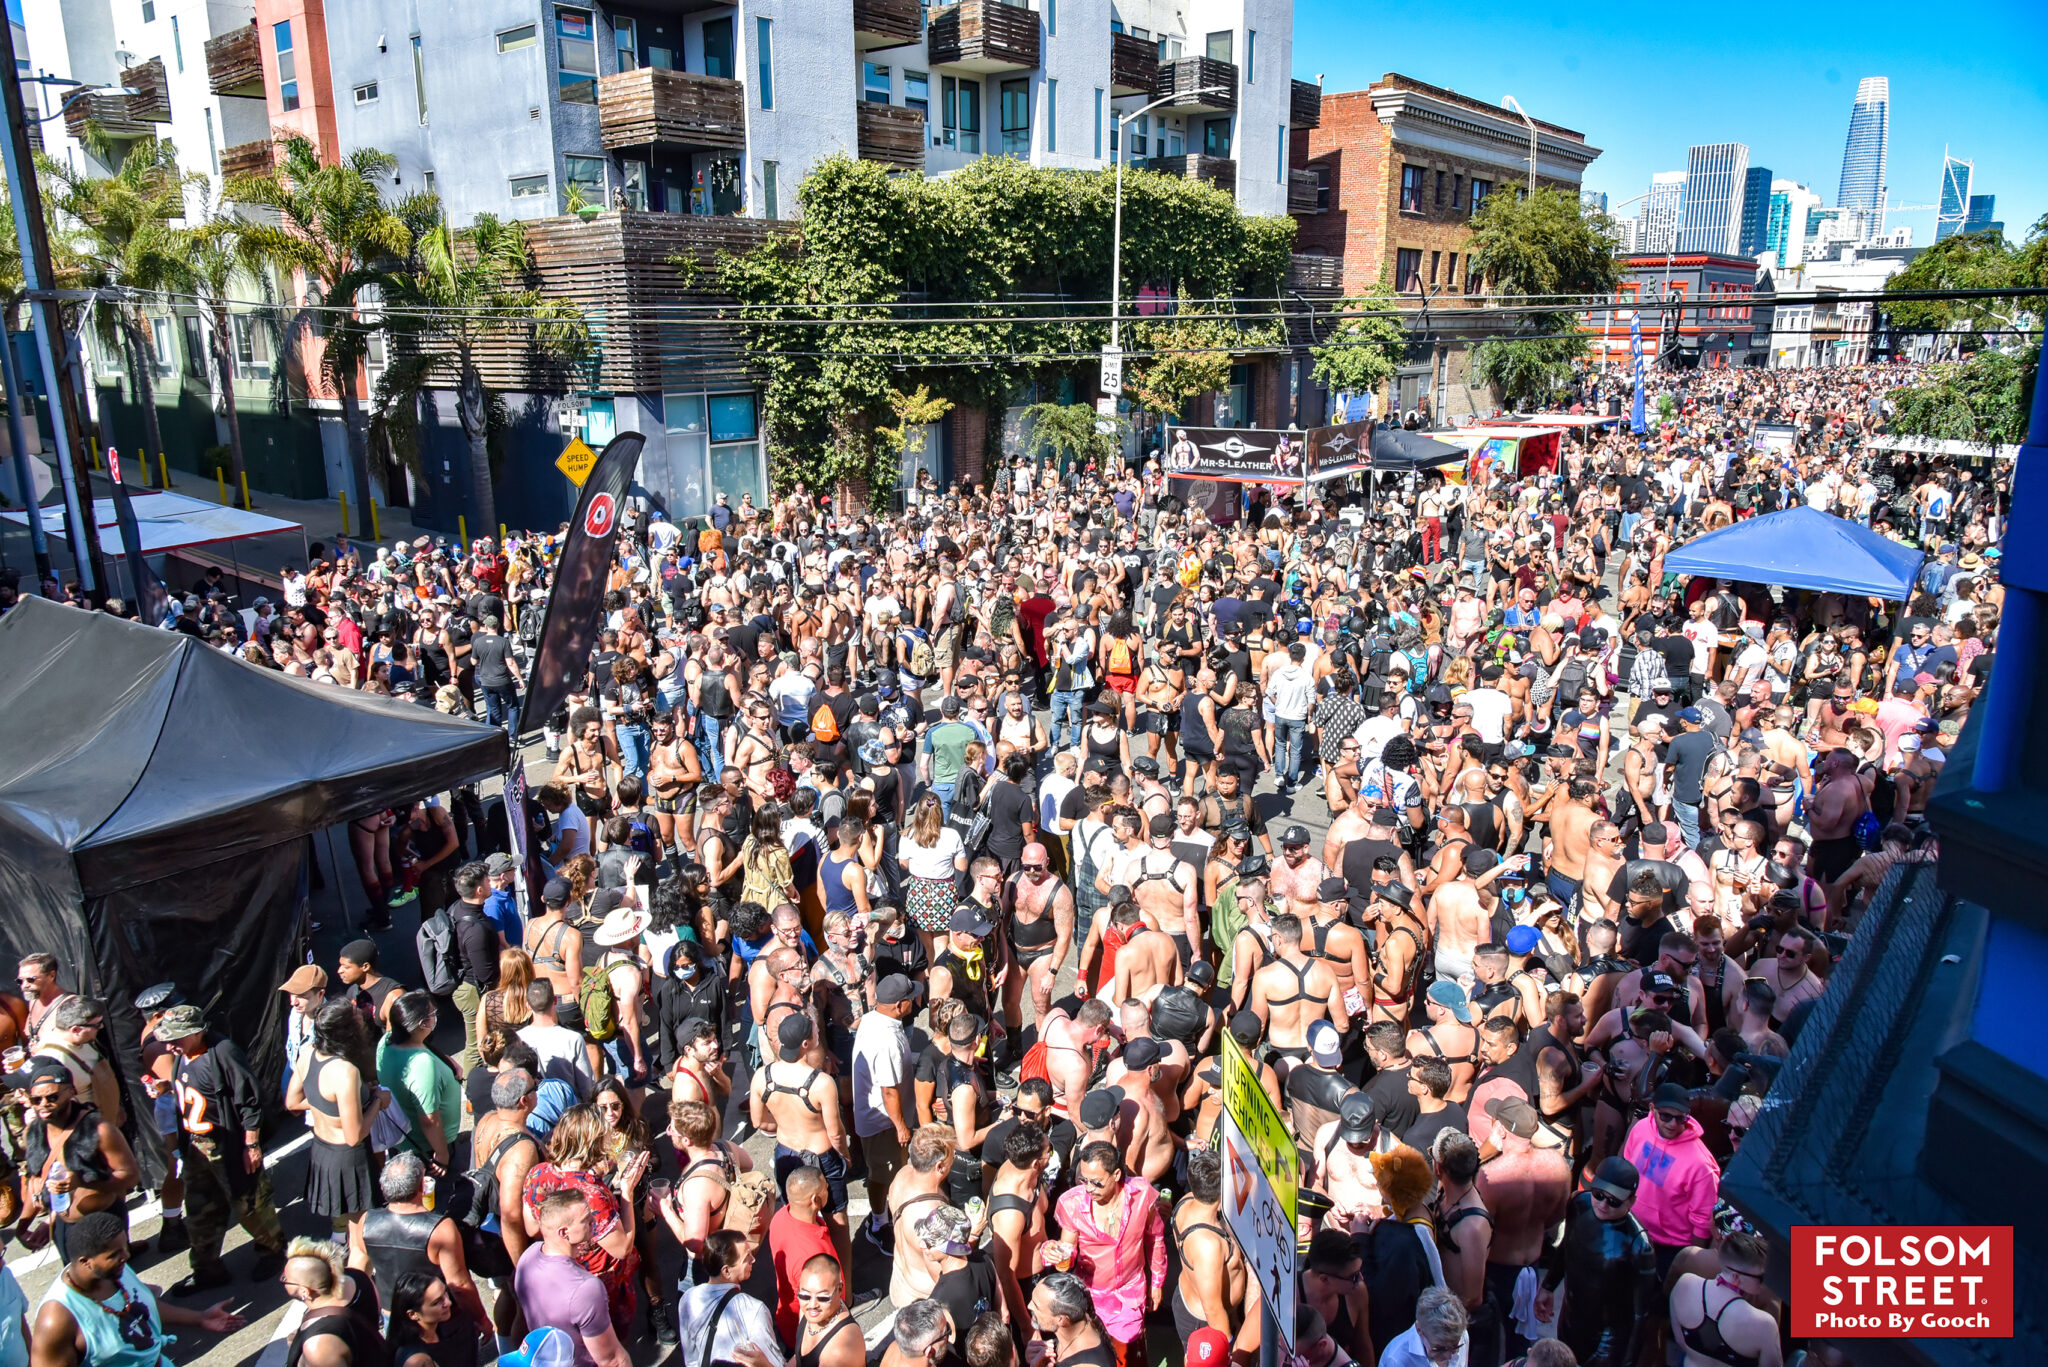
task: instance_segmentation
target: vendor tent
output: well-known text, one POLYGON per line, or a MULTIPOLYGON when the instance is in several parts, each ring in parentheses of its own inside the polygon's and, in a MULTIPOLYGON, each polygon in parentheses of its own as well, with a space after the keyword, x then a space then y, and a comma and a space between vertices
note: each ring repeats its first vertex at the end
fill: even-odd
MULTIPOLYGON (((303 531, 301 524, 171 493, 139 493, 131 497, 144 555, 153 556, 173 550, 280 533, 303 531)), ((118 537, 117 519, 112 498, 94 500, 94 517, 103 543, 112 544, 118 537)), ((68 536, 67 511, 60 505, 41 510, 45 532, 52 538, 68 536)), ((21 526, 28 525, 25 511, 0 512, 0 517, 21 526)))
MULTIPOLYGON (((169 980, 246 1048, 270 1096, 283 1072, 281 981, 303 954, 309 834, 505 768, 508 744, 502 730, 359 692, 313 683, 244 662, 184 635, 27 597, 0 621, 0 905, 9 909, 0 940, 11 953, 52 952, 68 987, 106 1000, 118 1068, 130 1082, 139 1077, 139 1018, 132 1001, 142 987, 169 980)), ((130 1107, 146 1117, 152 1104, 136 1090, 130 1107)), ((153 1145, 154 1128, 145 1124, 136 1141, 153 1145)))
POLYGON ((1394 428, 1373 430, 1371 441, 1371 469, 1398 472, 1431 468, 1464 461, 1467 453, 1463 448, 1438 440, 1423 432, 1394 428))
POLYGON ((1923 556, 1920 550, 1899 544, 1856 523, 1802 505, 1743 521, 1695 539, 1667 555, 1663 567, 1669 573, 1753 581, 1770 585, 1863 595, 1901 602, 1910 596, 1923 556))

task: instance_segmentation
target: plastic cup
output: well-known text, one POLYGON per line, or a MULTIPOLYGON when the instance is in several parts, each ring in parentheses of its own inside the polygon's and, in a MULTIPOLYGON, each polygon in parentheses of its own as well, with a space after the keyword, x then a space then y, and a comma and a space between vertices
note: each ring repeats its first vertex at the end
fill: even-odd
POLYGON ((673 1183, 668 1179, 654 1179, 649 1183, 648 1192, 651 1202, 657 1207, 664 1205, 669 1201, 673 1183))

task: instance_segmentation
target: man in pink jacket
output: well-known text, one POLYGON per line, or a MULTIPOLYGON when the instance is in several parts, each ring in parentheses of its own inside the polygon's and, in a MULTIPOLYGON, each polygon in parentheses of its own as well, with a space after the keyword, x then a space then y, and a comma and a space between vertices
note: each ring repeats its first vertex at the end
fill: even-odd
POLYGON ((1637 1122, 1628 1133, 1622 1154, 1637 1167, 1642 1179, 1634 1212, 1655 1247, 1660 1278, 1666 1274, 1676 1253, 1685 1246, 1710 1244, 1713 1231, 1712 1214, 1717 1199, 1720 1168, 1703 1141, 1701 1125, 1690 1116, 1690 1095, 1683 1086, 1665 1082, 1654 1093, 1652 1114, 1637 1122))

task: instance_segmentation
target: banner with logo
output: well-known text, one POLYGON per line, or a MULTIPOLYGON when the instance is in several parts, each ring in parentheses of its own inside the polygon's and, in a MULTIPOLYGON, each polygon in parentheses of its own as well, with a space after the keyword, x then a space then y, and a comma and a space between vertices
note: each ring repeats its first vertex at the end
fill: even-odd
POLYGON ((1370 469, 1373 422, 1368 418, 1335 426, 1314 428, 1306 436, 1308 477, 1314 480, 1330 479, 1370 469))
POLYGON ((638 433, 622 433, 607 444, 586 477, 555 570, 521 717, 538 727, 562 704, 573 684, 584 678, 602 625, 603 599, 628 489, 638 465, 645 438, 638 433))
POLYGON ((1307 433, 1261 429, 1173 427, 1167 429, 1164 445, 1164 472, 1168 478, 1300 483, 1306 476, 1307 433))

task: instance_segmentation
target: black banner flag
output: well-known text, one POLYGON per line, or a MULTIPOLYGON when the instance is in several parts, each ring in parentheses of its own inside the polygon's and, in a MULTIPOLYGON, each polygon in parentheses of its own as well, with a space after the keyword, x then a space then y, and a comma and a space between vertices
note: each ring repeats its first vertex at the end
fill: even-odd
POLYGON ((573 682, 585 676, 601 626, 604 594, 628 490, 637 468, 645 438, 639 433, 621 433, 606 445, 586 478, 558 560, 521 714, 525 724, 540 726, 566 698, 573 682))
POLYGON ((123 476, 121 460, 117 451, 109 447, 107 455, 112 487, 112 499, 136 598, 134 605, 139 623, 152 627, 161 626, 169 612, 169 596, 165 587, 148 564, 143 552, 138 524, 123 476))

